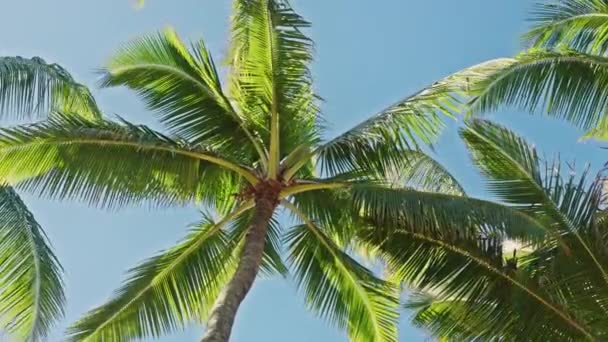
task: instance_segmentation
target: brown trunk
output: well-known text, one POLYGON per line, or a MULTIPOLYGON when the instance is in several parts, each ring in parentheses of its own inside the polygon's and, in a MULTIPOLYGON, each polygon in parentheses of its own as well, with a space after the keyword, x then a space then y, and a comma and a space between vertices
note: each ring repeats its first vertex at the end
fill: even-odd
POLYGON ((204 342, 228 342, 237 311, 241 303, 251 288, 257 275, 262 259, 268 225, 276 206, 276 200, 275 196, 261 196, 256 199, 255 212, 249 227, 237 269, 233 277, 220 294, 211 312, 206 331, 201 341, 204 342))

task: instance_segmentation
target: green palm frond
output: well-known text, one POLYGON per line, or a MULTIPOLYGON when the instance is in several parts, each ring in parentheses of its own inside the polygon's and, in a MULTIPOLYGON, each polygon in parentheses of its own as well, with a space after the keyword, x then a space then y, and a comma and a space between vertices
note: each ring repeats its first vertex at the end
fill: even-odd
POLYGON ((474 313, 469 310, 466 301, 452 298, 443 299, 439 296, 424 292, 414 291, 409 297, 405 306, 406 309, 413 311, 412 323, 419 327, 430 330, 436 336, 440 336, 446 340, 448 335, 451 340, 468 340, 483 339, 487 324, 494 317, 488 315, 493 304, 489 303, 476 303, 475 305, 479 307, 474 313), (485 311, 480 308, 486 305, 485 311))
POLYGON ((608 5, 605 1, 587 0, 560 0, 556 1, 537 3, 532 13, 533 28, 523 36, 524 40, 527 44, 535 47, 548 48, 564 45, 579 51, 601 54, 606 51, 608 39, 608 5))
POLYGON ((548 230, 542 223, 510 207, 494 202, 454 195, 375 186, 358 185, 353 187, 350 194, 355 212, 362 218, 386 229, 397 226, 406 226, 413 231, 440 231, 445 234, 459 236, 467 231, 467 236, 479 236, 481 232, 501 231, 505 237, 521 240, 541 241, 547 236, 548 230))
MULTIPOLYGON (((485 339, 500 337, 516 339, 533 336, 543 339, 577 340, 580 333, 592 339, 607 335, 608 281, 605 267, 608 263, 605 241, 596 218, 602 195, 601 179, 589 182, 587 171, 577 178, 573 175, 564 178, 558 163, 541 166, 536 150, 520 137, 508 130, 490 122, 474 119, 460 132, 475 163, 486 177, 490 192, 545 228, 547 240, 519 259, 503 260, 502 252, 496 255, 500 261, 498 270, 491 270, 492 261, 480 253, 480 246, 475 244, 474 235, 454 234, 458 227, 452 227, 452 235, 431 229, 422 231, 404 221, 391 224, 396 230, 395 234, 382 236, 382 229, 368 233, 377 244, 384 244, 385 250, 398 259, 391 266, 411 273, 398 275, 401 279, 414 285, 422 279, 428 279, 427 290, 442 291, 438 300, 458 303, 453 305, 442 304, 440 314, 428 308, 428 324, 442 334, 451 329, 456 333, 483 334, 485 339), (467 323, 474 323, 476 315, 502 318, 494 322, 487 321, 482 329, 461 329, 453 323, 459 319, 465 321, 469 314, 473 318, 467 323), (502 278, 482 283, 471 284, 469 278, 481 281, 483 277, 465 272, 465 267, 476 264, 502 278), (429 261, 433 252, 423 249, 421 243, 426 242, 435 249, 438 267, 446 269, 441 272, 430 267, 429 261), (450 263, 441 260, 446 253, 459 254, 462 260, 450 255, 450 263), (544 329, 524 329, 532 320, 544 329), (560 318, 556 321, 542 321, 537 317, 560 318), (553 317, 539 312, 546 309, 553 312, 553 317), (540 305, 536 310, 529 306, 530 301, 540 305), (460 290, 477 288, 472 294, 460 290), (508 280, 513 287, 503 286, 504 280, 508 280), (430 279, 439 274, 449 278, 430 279), (498 288, 511 293, 493 292, 498 288), (405 242, 413 244, 408 252, 405 242), (503 273, 512 268, 513 274, 503 273), (524 290, 524 296, 517 295, 524 290)), ((481 236, 497 238, 496 245, 500 245, 508 236, 485 233, 481 236)), ((501 226, 483 224, 484 229, 501 226)))
POLYGON ((57 64, 49 64, 39 57, 29 59, 20 57, 0 57, 0 115, 7 118, 45 117, 53 110, 60 110, 72 113, 91 119, 98 118, 101 114, 91 93, 85 86, 75 81, 67 71, 57 64))
POLYGON ((307 305, 316 312, 341 328, 347 328, 351 341, 397 341, 396 321, 398 320, 396 290, 391 284, 375 277, 371 271, 362 266, 344 252, 318 227, 293 206, 288 204, 287 207, 295 213, 304 224, 294 227, 286 234, 285 239, 290 251, 289 260, 294 269, 293 273, 298 285, 305 293, 307 305))
POLYGON ((408 163, 405 168, 392 170, 388 178, 398 187, 404 186, 422 191, 426 191, 457 195, 463 196, 466 195, 465 190, 455 177, 441 164, 426 153, 419 151, 408 151, 409 157, 408 163))
POLYGON ((479 78, 484 78, 512 63, 510 59, 497 59, 465 69, 445 78, 422 90, 396 103, 342 134, 322 144, 314 153, 318 157, 321 170, 330 175, 351 170, 372 170, 384 175, 390 170, 405 168, 408 163, 406 151, 416 149, 420 143, 430 144, 435 141, 444 125, 441 114, 448 117, 459 111, 462 95, 468 94, 470 84, 476 83, 479 78))
POLYGON ((237 207, 233 212, 217 222, 206 215, 185 240, 176 246, 153 257, 131 270, 128 280, 115 294, 109 302, 93 310, 69 328, 68 333, 71 341, 123 341, 160 336, 168 332, 179 330, 192 321, 204 318, 227 280, 236 267, 235 241, 221 228, 237 218, 254 205, 250 202, 237 207))
POLYGON ((189 50, 172 29, 167 29, 160 33, 140 38, 124 46, 109 61, 103 74, 102 85, 107 86, 126 86, 136 91, 143 99, 149 108, 157 112, 161 120, 172 133, 194 144, 201 143, 217 149, 221 148, 244 161, 256 161, 262 156, 255 156, 256 150, 251 148, 260 144, 250 133, 251 123, 248 119, 237 114, 222 90, 219 77, 212 59, 202 39, 189 50))
POLYGON ((344 188, 338 189, 325 189, 305 192, 292 196, 291 200, 294 206, 305 215, 313 222, 324 229, 326 233, 334 242, 343 247, 352 242, 358 227, 355 223, 356 213, 353 209, 351 192, 344 188))
POLYGON ((498 110, 501 106, 506 105, 512 106, 532 112, 541 112, 553 117, 566 120, 584 129, 589 129, 597 126, 606 114, 608 89, 605 85, 608 78, 608 58, 576 52, 569 50, 549 51, 545 50, 530 50, 519 55, 514 63, 476 82, 472 86, 471 92, 474 96, 470 103, 471 112, 478 113, 498 110))
POLYGON ((574 232, 579 224, 588 224, 597 208, 597 200, 592 201, 587 196, 595 196, 595 191, 588 191, 585 174, 577 184, 572 176, 567 182, 563 180, 560 170, 559 165, 551 165, 541 168, 538 155, 535 149, 527 143, 524 139, 507 129, 491 122, 480 120, 473 120, 460 132, 469 150, 474 163, 486 177, 488 189, 502 200, 516 207, 543 222, 547 223, 557 232, 574 232))
MULTIPOLYGON (((594 331, 562 301, 556 288, 543 281, 543 277, 534 277, 535 267, 525 267, 535 259, 509 260, 503 258, 502 241, 500 237, 467 234, 466 230, 455 228, 447 234, 439 230, 414 230, 407 225, 396 226, 393 233, 385 234, 383 229, 370 229, 360 235, 368 244, 376 246, 386 260, 393 278, 421 291, 430 293, 449 304, 442 308, 441 315, 427 316, 425 321, 417 320, 436 335, 450 338, 493 340, 500 337, 509 340, 563 340, 568 341, 594 337, 594 331), (483 326, 474 326, 476 317, 485 317, 483 326), (459 329, 462 325, 453 326, 456 320, 474 329, 459 329)), ((578 296, 588 296, 584 292, 578 296)))
POLYGON ((44 340, 50 329, 64 314, 64 304, 65 300, 62 277, 62 269, 51 248, 44 232, 19 197, 12 188, 5 185, 0 188, 0 329, 9 333, 12 338, 23 341, 40 341, 44 340))
POLYGON ((270 174, 276 175, 280 160, 299 145, 315 143, 318 135, 318 110, 316 102, 317 98, 313 91, 309 65, 312 59, 312 42, 303 32, 310 24, 295 12, 285 0, 234 0, 234 14, 232 18, 232 37, 228 62, 231 69, 230 80, 230 95, 236 100, 243 114, 265 129, 258 132, 268 146, 270 174))
POLYGON ((188 200, 221 201, 225 192, 237 192, 241 177, 256 181, 255 177, 245 168, 219 157, 213 152, 200 147, 191 147, 184 142, 167 137, 144 126, 134 125, 126 122, 94 121, 63 117, 32 125, 25 125, 3 130, 0 136, 0 172, 12 183, 18 182, 21 188, 56 198, 78 198, 96 205, 113 207, 145 201, 158 204, 183 203, 188 200))

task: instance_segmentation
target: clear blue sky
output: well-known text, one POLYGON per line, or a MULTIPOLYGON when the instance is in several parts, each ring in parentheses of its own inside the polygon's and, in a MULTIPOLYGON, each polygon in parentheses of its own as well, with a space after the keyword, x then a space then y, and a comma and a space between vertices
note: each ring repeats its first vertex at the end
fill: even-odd
MULTIPOLYGON (((295 7, 313 22, 312 37, 317 41, 317 61, 314 68, 318 91, 326 100, 323 110, 334 132, 342 131, 396 100, 449 73, 490 58, 511 55, 518 50, 518 36, 526 27, 525 19, 532 2, 528 0, 468 0, 464 1, 444 0, 293 0, 295 7)), ((98 1, 66 0, 42 1, 0 0, 0 55, 37 55, 66 67, 82 82, 94 87, 96 79, 94 71, 120 43, 171 24, 185 37, 192 39, 204 36, 218 59, 226 49, 227 25, 230 0, 149 0, 145 10, 135 11, 132 0, 108 0, 98 1)), ((102 211, 71 202, 61 203, 40 199, 24 194, 25 200, 47 232, 66 271, 68 304, 66 319, 58 325, 49 341, 59 341, 64 327, 87 310, 103 302, 121 283, 125 271, 143 259, 179 240, 184 234, 188 224, 198 219, 195 207, 153 211, 142 208, 131 208, 113 212, 102 211)), ((303 301, 287 279, 258 280, 240 312, 234 330, 233 341, 346 341, 344 335, 303 309, 303 301)), ((562 160, 576 159, 580 165, 589 160, 598 168, 608 156, 593 143, 577 144, 578 131, 564 123, 511 112, 504 112, 492 117, 529 137, 549 156, 561 151, 562 160)), ((470 194, 485 196, 481 183, 457 137, 455 124, 450 124, 437 148, 438 158, 461 179, 470 194)), ((102 107, 108 115, 119 114, 135 122, 154 123, 152 115, 144 109, 134 94, 123 89, 94 91, 102 107)), ((401 324, 401 341, 424 341, 427 337, 407 323, 406 312, 401 324)), ((195 341, 203 333, 200 326, 187 331, 164 338, 160 341, 195 341)))

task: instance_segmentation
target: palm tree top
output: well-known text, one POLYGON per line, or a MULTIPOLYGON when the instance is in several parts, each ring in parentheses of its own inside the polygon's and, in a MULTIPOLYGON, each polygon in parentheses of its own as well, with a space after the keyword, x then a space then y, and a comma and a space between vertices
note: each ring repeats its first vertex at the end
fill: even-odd
MULTIPOLYGON (((357 245, 359 230, 373 222, 390 228, 398 222, 416 226, 428 223, 423 215, 402 215, 402 209, 433 214, 439 224, 437 229, 450 227, 457 209, 466 208, 466 214, 459 216, 469 229, 479 228, 473 217, 481 214, 497 232, 510 228, 509 236, 523 238, 523 231, 545 235, 538 222, 514 210, 491 202, 462 198, 463 189, 442 167, 418 150, 419 146, 433 143, 443 127, 443 115, 452 115, 470 86, 486 75, 512 65, 512 59, 501 59, 477 65, 445 78, 379 112, 366 121, 330 139, 324 139, 322 116, 309 67, 313 57, 313 43, 306 33, 310 23, 295 12, 285 0, 234 0, 225 83, 219 76, 218 69, 202 39, 186 45, 171 28, 123 44, 101 70, 101 84, 106 87, 125 86, 135 91, 162 124, 161 132, 120 119, 82 115, 87 111, 76 106, 55 107, 48 121, 1 130, 0 139, 0 174, 17 187, 57 199, 78 199, 101 207, 117 207, 145 202, 160 205, 194 203, 216 210, 216 220, 207 214, 185 239, 132 269, 127 280, 108 302, 93 310, 69 328, 68 337, 74 341, 130 340, 157 336, 182 328, 192 321, 208 321, 208 330, 226 340, 225 317, 232 317, 260 269, 273 274, 287 274, 288 269, 312 310, 347 331, 352 341, 395 341, 398 312, 398 292, 393 283, 380 279, 344 250, 357 245), (396 171, 407 170, 412 186, 450 190, 452 194, 440 194, 395 187, 396 171), (279 206, 291 214, 296 225, 285 230, 277 224, 275 215, 279 206), (282 259, 281 247, 287 250, 287 263, 282 259)), ((373 249, 361 242, 359 247, 373 249)))

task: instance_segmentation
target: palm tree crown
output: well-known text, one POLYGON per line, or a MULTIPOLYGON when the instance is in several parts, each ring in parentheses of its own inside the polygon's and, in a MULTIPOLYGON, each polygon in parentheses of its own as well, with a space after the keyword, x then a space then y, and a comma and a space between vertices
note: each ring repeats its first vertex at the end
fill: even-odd
POLYGON ((68 330, 70 341, 122 341, 166 334, 194 321, 208 322, 204 341, 228 341, 236 312, 259 272, 292 276, 306 298, 307 306, 339 327, 346 329, 352 341, 395 341, 398 299, 397 288, 357 262, 347 250, 371 247, 358 235, 371 222, 388 228, 396 223, 415 225, 428 224, 428 217, 414 213, 435 212, 437 227, 450 230, 453 215, 459 215, 471 229, 479 228, 478 214, 485 218, 484 226, 519 239, 539 230, 538 223, 508 207, 489 202, 462 198, 461 187, 438 164, 417 149, 419 144, 431 143, 442 128, 441 113, 450 114, 468 83, 505 66, 502 60, 481 64, 449 77, 397 103, 337 137, 324 141, 322 120, 309 68, 312 57, 312 41, 303 33, 310 24, 292 10, 285 0, 234 0, 227 80, 222 83, 215 65, 202 39, 187 47, 171 28, 126 44, 109 60, 102 73, 103 86, 125 86, 135 91, 163 123, 164 133, 125 121, 85 115, 89 110, 76 107, 55 108, 47 121, 5 129, 0 136, 0 174, 21 188, 58 199, 78 199, 103 207, 116 207, 133 204, 174 205, 193 203, 214 209, 216 215, 205 215, 183 241, 132 269, 126 282, 107 303, 91 311, 68 330), (395 170, 408 170, 410 185, 424 187, 441 178, 454 195, 438 194, 393 186, 395 170), (290 213, 296 225, 286 229, 279 227, 276 216, 279 207, 290 213), (288 265, 283 264, 283 246, 286 250, 288 265), (412 214, 402 215, 404 207, 412 214))

